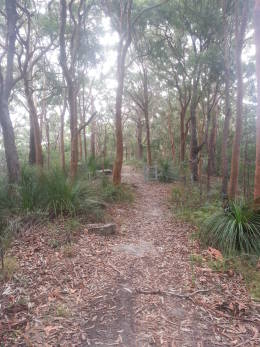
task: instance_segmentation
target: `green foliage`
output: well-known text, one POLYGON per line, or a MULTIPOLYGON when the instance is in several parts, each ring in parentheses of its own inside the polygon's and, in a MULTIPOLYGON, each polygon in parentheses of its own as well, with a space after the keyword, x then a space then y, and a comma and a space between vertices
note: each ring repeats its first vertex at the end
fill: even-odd
POLYGON ((105 161, 103 157, 94 158, 93 156, 91 157, 90 157, 87 163, 87 167, 83 165, 82 170, 86 170, 92 177, 96 177, 96 171, 99 170, 108 169, 112 169, 113 165, 112 159, 110 158, 106 158, 105 161))
POLYGON ((172 167, 171 162, 166 159, 167 160, 160 160, 159 163, 159 172, 158 177, 159 175, 159 181, 167 183, 167 182, 171 182, 179 179, 179 173, 177 169, 177 168, 172 167))
POLYGON ((29 166, 24 166, 21 171, 21 180, 18 189, 21 207, 22 210, 26 211, 30 211, 35 210, 39 203, 39 198, 41 195, 40 177, 40 173, 35 167, 29 166))
POLYGON ((170 174, 170 164, 168 160, 163 160, 165 161, 160 161, 159 170, 159 180, 162 182, 169 182, 171 181, 170 174))
POLYGON ((103 177, 101 186, 102 192, 102 196, 105 201, 110 202, 132 202, 133 200, 133 194, 128 186, 123 184, 116 186, 111 183, 107 177, 103 177))
POLYGON ((190 261, 194 263, 196 263, 200 266, 201 266, 203 262, 203 257, 199 254, 194 254, 196 253, 190 255, 190 261))
POLYGON ((98 166, 97 167, 97 162, 95 158, 92 155, 89 159, 87 166, 88 170, 91 174, 91 175, 95 177, 97 168, 98 166))
POLYGON ((241 202, 231 202, 228 210, 217 213, 206 220, 204 227, 201 231, 200 237, 205 243, 221 250, 225 254, 245 253, 248 254, 260 254, 260 214, 253 211, 245 204, 241 202))
MULTIPOLYGON (((39 211, 44 211, 56 217, 60 215, 73 215, 85 213, 87 209, 93 209, 94 207, 90 199, 96 192, 89 185, 86 181, 77 179, 72 183, 70 179, 58 166, 47 171, 40 171, 34 168, 28 167, 24 167, 22 170, 21 180, 19 184, 14 190, 14 197, 12 206, 24 213, 39 213, 39 211)), ((7 191, 0 185, 0 198, 2 197, 0 204, 0 215, 6 205, 10 209, 8 202, 10 199, 10 193, 7 191)))
POLYGON ((60 168, 55 168, 45 175, 43 180, 42 189, 43 202, 44 206, 48 211, 53 212, 55 216, 67 214, 72 215, 76 215, 77 208, 80 204, 80 200, 85 197, 85 192, 83 188, 79 182, 72 183, 69 179, 63 172, 60 168))

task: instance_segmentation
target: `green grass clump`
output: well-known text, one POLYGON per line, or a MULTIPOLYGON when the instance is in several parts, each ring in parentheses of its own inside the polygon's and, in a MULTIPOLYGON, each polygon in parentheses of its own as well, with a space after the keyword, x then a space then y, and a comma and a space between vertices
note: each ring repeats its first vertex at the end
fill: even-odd
POLYGON ((240 253, 251 254, 260 254, 260 214, 255 212, 242 202, 231 202, 227 211, 222 211, 213 215, 207 219, 200 233, 200 238, 205 244, 210 245, 222 251, 222 253, 227 255, 240 253))
POLYGON ((41 201, 42 195, 42 189, 40 179, 40 173, 37 168, 29 166, 23 166, 21 172, 21 179, 18 188, 18 192, 20 200, 20 208, 24 211, 31 211, 35 210, 35 208, 39 206, 41 201))
POLYGON ((133 194, 130 188, 126 185, 121 184, 121 185, 116 186, 112 184, 107 177, 104 177, 101 184, 101 191, 102 197, 105 201, 110 202, 132 202, 133 200, 133 194))
POLYGON ((52 170, 46 174, 43 180, 42 189, 45 189, 42 193, 43 197, 43 208, 47 208, 48 211, 52 211, 55 216, 62 215, 75 215, 80 205, 81 200, 85 200, 87 192, 79 181, 71 182, 69 178, 58 168, 52 170))
POLYGON ((40 171, 34 168, 26 167, 22 171, 21 180, 18 187, 19 203, 19 207, 21 211, 31 211, 42 210, 47 212, 56 217, 60 215, 75 215, 84 209, 84 205, 89 193, 89 189, 87 184, 79 180, 71 181, 69 177, 59 167, 53 168, 48 171, 40 171))

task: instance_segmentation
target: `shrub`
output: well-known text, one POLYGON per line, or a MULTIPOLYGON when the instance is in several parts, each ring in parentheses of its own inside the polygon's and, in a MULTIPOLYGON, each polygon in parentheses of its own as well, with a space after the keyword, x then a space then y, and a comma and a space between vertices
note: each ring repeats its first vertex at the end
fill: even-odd
POLYGON ((133 195, 129 187, 125 185, 120 185, 116 186, 111 183, 105 176, 102 181, 101 190, 102 196, 105 201, 112 202, 129 202, 133 201, 133 195))
POLYGON ((42 194, 40 183, 40 172, 36 169, 38 168, 28 166, 24 166, 21 171, 21 180, 18 189, 21 207, 22 210, 27 211, 31 211, 35 209, 39 204, 41 200, 41 192, 42 194))
POLYGON ((84 203, 89 192, 89 188, 85 183, 77 180, 73 183, 60 167, 55 167, 48 171, 43 171, 39 172, 36 168, 26 167, 22 171, 21 181, 18 187, 20 206, 22 210, 27 212, 40 210, 45 211, 57 217, 59 215, 74 215, 84 209, 84 203))
POLYGON ((206 220, 205 224, 200 234, 200 238, 207 244, 219 249, 225 254, 229 255, 237 253, 256 254, 260 254, 260 214, 253 211, 244 203, 240 202, 231 202, 228 209, 215 214, 206 220))
POLYGON ((169 182, 171 181, 170 172, 170 165, 168 160, 161 160, 159 164, 159 180, 162 182, 169 182))
POLYGON ((78 181, 72 183, 69 179, 63 172, 60 168, 56 168, 51 170, 44 176, 44 180, 42 183, 42 196, 43 202, 42 204, 45 208, 56 216, 65 214, 70 215, 75 215, 80 205, 81 200, 86 197, 87 192, 83 185, 78 181))

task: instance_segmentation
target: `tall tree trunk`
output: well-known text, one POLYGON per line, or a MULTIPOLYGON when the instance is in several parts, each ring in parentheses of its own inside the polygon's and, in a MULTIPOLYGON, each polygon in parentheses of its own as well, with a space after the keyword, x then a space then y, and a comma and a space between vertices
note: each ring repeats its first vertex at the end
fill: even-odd
POLYGON ((138 160, 142 160, 143 156, 143 152, 142 135, 142 122, 140 118, 141 117, 139 117, 136 124, 137 124, 137 130, 136 128, 137 136, 137 156, 138 160))
POLYGON ((191 119, 191 136, 190 155, 190 163, 191 167, 192 181, 197 182, 199 177, 198 174, 198 155, 199 151, 198 150, 197 131, 196 109, 196 104, 193 100, 191 103, 190 117, 191 119))
POLYGON ((43 167, 43 157, 41 141, 41 137, 37 111, 33 98, 33 91, 31 83, 32 79, 32 73, 26 73, 24 77, 24 86, 25 94, 29 110, 30 116, 30 125, 32 126, 33 130, 32 132, 34 141, 35 157, 35 164, 40 167, 43 167))
POLYGON ((104 140, 103 151, 103 155, 104 163, 105 165, 105 161, 107 157, 107 127, 105 124, 104 135, 104 140))
POLYGON ((74 86, 70 85, 69 87, 68 85, 68 98, 70 117, 70 122, 71 144, 71 152, 70 171, 70 175, 72 180, 74 180, 76 176, 78 167, 78 129, 77 108, 77 101, 76 92, 74 86))
POLYGON ((66 109, 67 102, 65 93, 64 92, 64 97, 63 108, 60 115, 60 154, 61 166, 64 173, 66 169, 65 155, 65 151, 64 136, 64 120, 66 109))
MULTIPOLYGON (((82 136, 83 134, 83 143, 84 153, 84 157, 85 163, 87 160, 87 146, 86 131, 86 127, 83 127, 82 136)), ((82 100, 83 104, 82 108, 83 107, 82 113, 83 121, 83 125, 86 121, 86 117, 85 100, 85 92, 84 83, 83 85, 83 91, 82 100)))
MULTIPOLYGON (((78 135, 79 151, 79 161, 82 162, 83 155, 83 151, 82 136, 82 130, 79 130, 78 135)), ((83 124, 84 121, 83 116, 83 112, 81 106, 80 99, 80 95, 78 98, 78 107, 80 122, 80 124, 83 124)))
POLYGON ((256 166, 255 171, 254 194, 254 199, 256 208, 260 209, 260 0, 255 1, 254 21, 255 31, 256 53, 256 65, 257 87, 257 103, 258 101, 257 110, 257 115, 256 138, 257 136, 256 145, 256 166))
POLYGON ((216 113, 217 112, 213 111, 212 120, 212 127, 209 138, 208 149, 208 155, 207 174, 207 192, 209 192, 211 187, 210 184, 210 178, 214 171, 215 150, 216 132, 216 128, 217 124, 216 119, 216 113))
POLYGON ((31 114, 29 118, 30 120, 30 127, 29 144, 29 164, 32 165, 36 164, 36 159, 35 146, 34 133, 33 126, 33 122, 31 116, 31 114))
POLYGON ((9 183, 18 183, 20 176, 20 168, 17 150, 15 143, 15 137, 13 128, 9 113, 8 104, 8 100, 0 100, 0 121, 2 129, 4 144, 6 161, 7 165, 9 183))
POLYGON ((146 131, 147 149, 147 162, 148 166, 151 166, 152 164, 151 145, 150 134, 149 109, 149 105, 148 86, 148 80, 147 71, 144 67, 143 72, 143 77, 144 97, 144 115, 146 127, 146 131))
POLYGON ((50 142, 50 136, 49 125, 49 121, 46 116, 45 114, 45 129, 47 145, 47 167, 49 170, 50 166, 50 157, 51 153, 50 142))
POLYGON ((116 94, 115 120, 116 144, 116 156, 113 169, 113 184, 118 186, 121 182, 121 174, 123 159, 123 144, 122 121, 122 102, 124 89, 125 69, 125 64, 126 56, 127 52, 132 40, 132 26, 131 19, 133 0, 127 0, 124 14, 121 18, 120 29, 120 39, 118 47, 117 66, 117 80, 118 84, 116 94), (124 25, 127 27, 122 31, 124 25))
POLYGON ((118 186, 121 182, 121 174, 123 159, 123 145, 122 122, 122 102, 124 86, 125 62, 126 51, 123 55, 123 43, 120 42, 119 53, 118 51, 117 70, 117 75, 118 83, 116 95, 116 110, 115 117, 116 139, 116 156, 113 169, 113 183, 118 186))
POLYGON ((77 173, 78 165, 78 126, 77 103, 77 97, 76 78, 75 69, 77 53, 79 42, 79 32, 82 18, 81 11, 83 7, 84 1, 80 0, 78 6, 77 17, 78 21, 76 21, 75 14, 72 14, 72 2, 69 3, 69 7, 71 23, 74 25, 73 29, 73 33, 71 38, 70 53, 70 67, 68 64, 69 59, 67 58, 66 49, 65 36, 67 17, 67 0, 60 0, 60 28, 59 33, 60 55, 60 62, 67 87, 68 95, 68 100, 70 120, 71 149, 70 172, 70 177, 72 181, 75 179, 77 173))
POLYGON ((228 145, 229 133, 231 114, 230 91, 230 62, 229 33, 229 29, 227 17, 227 0, 223 0, 223 7, 222 5, 224 16, 223 20, 224 22, 224 54, 225 74, 224 78, 225 82, 225 116, 223 132, 222 145, 222 156, 221 160, 222 170, 222 195, 225 200, 227 196, 228 186, 228 164, 227 151, 228 145))
POLYGON ((170 139, 171 147, 171 153, 173 162, 175 162, 175 146, 173 130, 172 131, 171 115, 169 111, 167 115, 168 125, 168 130, 170 139))
POLYGON ((236 48, 235 55, 236 61, 237 83, 237 89, 236 112, 236 123, 235 134, 233 142, 232 154, 231 167, 231 172, 229 186, 229 198, 234 199, 237 192, 239 172, 240 150, 240 146, 242 134, 243 107, 243 80, 242 63, 241 58, 245 33, 247 20, 247 5, 243 3, 243 7, 242 24, 239 23, 239 2, 236 2, 236 13, 235 28, 236 48))
POLYGON ((96 124, 95 120, 93 120, 91 126, 91 140, 90 138, 91 144, 91 157, 94 158, 96 157, 96 124))
POLYGON ((5 152, 6 162, 7 162, 8 178, 10 183, 18 183, 20 176, 20 168, 13 127, 10 116, 9 111, 8 103, 11 91, 13 87, 13 64, 15 51, 16 33, 16 24, 18 17, 16 9, 16 0, 6 0, 5 2, 7 25, 6 48, 7 46, 7 57, 5 69, 5 78, 3 78, 3 70, 1 65, 0 70, 2 77, 0 81, 0 123, 2 128, 5 152))
POLYGON ((182 164, 185 160, 185 121, 186 109, 182 108, 180 114, 180 161, 182 164))

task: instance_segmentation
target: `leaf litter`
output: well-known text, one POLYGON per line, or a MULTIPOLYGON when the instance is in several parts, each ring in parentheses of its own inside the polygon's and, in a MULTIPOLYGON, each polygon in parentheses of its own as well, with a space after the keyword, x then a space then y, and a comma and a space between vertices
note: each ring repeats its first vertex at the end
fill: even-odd
MULTIPOLYGON (((243 280, 239 274, 219 273, 202 264, 191 264, 190 253, 203 254, 198 244, 189 237, 194 230, 192 226, 175 219, 167 203, 171 185, 156 183, 144 183, 142 177, 131 168, 125 168, 124 180, 136 188, 136 198, 133 204, 112 205, 108 208, 108 212, 118 227, 119 233, 106 237, 87 233, 84 227, 77 237, 72 240, 70 256, 60 247, 54 247, 50 242, 50 226, 30 228, 15 241, 9 253, 17 259, 19 270, 13 278, 0 286, 0 342, 5 346, 147 346, 177 347, 194 346, 198 347, 223 346, 259 346, 260 306, 251 300, 243 280)), ((217 259, 221 259, 221 254, 216 250, 209 248, 208 252, 217 259)), ((57 231, 62 227, 56 224, 57 231)))

